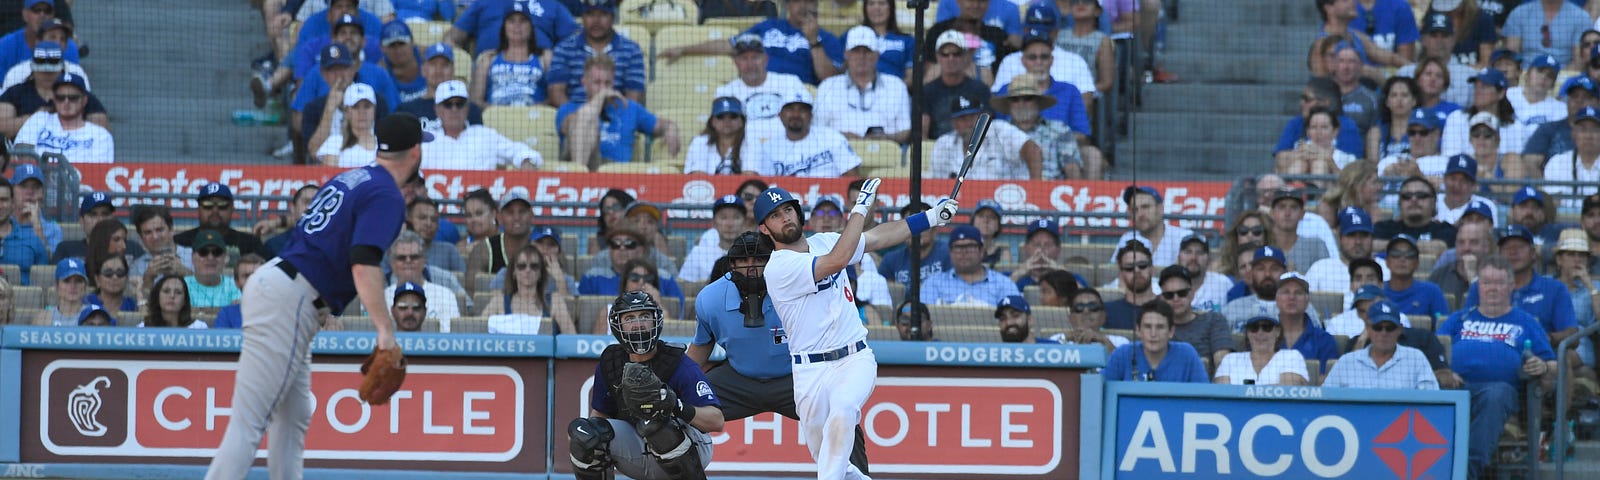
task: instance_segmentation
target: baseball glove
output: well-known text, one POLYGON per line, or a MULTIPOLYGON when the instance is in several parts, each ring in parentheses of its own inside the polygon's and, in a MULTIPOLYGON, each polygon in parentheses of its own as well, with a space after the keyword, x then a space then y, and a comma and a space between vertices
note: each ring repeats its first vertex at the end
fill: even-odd
POLYGON ((384 405, 401 386, 405 380, 407 362, 398 346, 391 349, 380 349, 375 347, 373 352, 364 362, 360 370, 364 378, 358 394, 361 399, 371 405, 384 405))
POLYGON ((670 416, 676 411, 679 403, 675 392, 664 387, 663 383, 648 366, 637 363, 628 363, 624 368, 621 391, 625 405, 635 412, 635 416, 641 419, 670 416))

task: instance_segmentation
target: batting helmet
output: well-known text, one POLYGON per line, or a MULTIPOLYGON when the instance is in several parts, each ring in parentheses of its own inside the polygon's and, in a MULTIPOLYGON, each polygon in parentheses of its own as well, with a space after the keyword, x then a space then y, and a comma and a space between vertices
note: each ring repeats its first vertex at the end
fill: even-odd
POLYGON ((771 239, 752 231, 746 231, 739 235, 732 243, 726 255, 729 258, 769 258, 774 248, 771 239))
MULTIPOLYGON (((781 187, 771 187, 760 194, 755 201, 754 206, 756 223, 761 223, 777 209, 784 204, 793 202, 798 212, 801 207, 800 199, 781 187)), ((800 215, 801 225, 804 225, 804 216, 800 215)))
POLYGON ((649 294, 643 291, 636 290, 620 294, 613 303, 608 319, 613 336, 632 353, 644 354, 653 350, 663 328, 663 312, 657 301, 649 294), (621 319, 623 314, 636 311, 650 311, 653 325, 646 329, 626 330, 621 319))

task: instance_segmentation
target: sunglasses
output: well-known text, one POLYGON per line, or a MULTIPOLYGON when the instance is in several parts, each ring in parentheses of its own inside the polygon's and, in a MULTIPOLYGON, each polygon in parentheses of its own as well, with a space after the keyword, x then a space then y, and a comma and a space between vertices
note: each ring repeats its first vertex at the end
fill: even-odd
POLYGON ((69 103, 81 101, 86 97, 82 94, 66 94, 64 95, 55 95, 53 101, 60 103, 69 103))
POLYGON ((1425 136, 1430 134, 1434 131, 1430 129, 1408 129, 1407 132, 1408 136, 1425 136))
POLYGON ((1492 131, 1485 131, 1483 132, 1477 132, 1471 133, 1470 137, 1474 139, 1492 139, 1497 136, 1496 132, 1492 131))
POLYGON ((1181 298, 1185 298, 1189 296, 1191 292, 1192 288, 1185 288, 1185 289, 1170 291, 1165 291, 1161 294, 1164 299, 1171 300, 1181 298))
POLYGON ((446 108, 451 109, 459 109, 467 107, 467 101, 463 99, 453 99, 447 101, 441 104, 446 108))
POLYGON ((203 257, 221 257, 226 255, 226 251, 219 248, 204 248, 206 249, 195 250, 195 253, 203 257))
POLYGON ((1078 304, 1074 304, 1070 307, 1074 313, 1084 313, 1099 312, 1105 309, 1103 303, 1080 303, 1078 304))
POLYGON ((750 193, 742 193, 738 196, 744 201, 754 201, 759 194, 757 193, 750 193))
POLYGON ((1153 265, 1149 262, 1138 262, 1133 264, 1120 266, 1120 269, 1124 272, 1131 272, 1148 269, 1153 265))
POLYGON ((1425 192, 1403 192, 1399 195, 1402 200, 1415 200, 1428 199, 1435 196, 1434 194, 1425 192))
POLYGON ((408 262, 418 261, 423 258, 423 254, 403 254, 401 255, 393 255, 392 257, 395 261, 400 262, 408 262))
POLYGON ((942 51, 938 53, 939 57, 946 58, 953 58, 962 56, 966 52, 960 51, 956 51, 948 52, 942 51))
POLYGON ((1387 257, 1397 259, 1415 259, 1419 257, 1419 252, 1415 250, 1396 250, 1388 252, 1387 257))
POLYGON ((393 307, 395 310, 402 311, 416 311, 420 312, 426 310, 426 306, 421 304, 405 303, 395 303, 393 307))
POLYGON ((818 216, 827 217, 839 217, 843 215, 839 210, 829 209, 821 209, 819 210, 813 210, 812 215, 814 217, 818 216))
POLYGON ((1254 227, 1242 227, 1238 229, 1238 236, 1259 236, 1264 235, 1266 228, 1263 226, 1258 226, 1254 227))
POLYGON ((225 209, 230 207, 230 202, 226 201, 203 201, 198 205, 203 209, 225 209))
POLYGON ((655 283, 657 278, 653 275, 642 274, 635 272, 630 272, 627 277, 629 281, 636 282, 640 282, 655 283))
POLYGON ((128 272, 126 269, 102 269, 98 275, 111 278, 122 278, 127 276, 128 272))
POLYGON ((1268 322, 1257 322, 1247 326, 1246 330, 1251 333, 1268 332, 1274 331, 1277 327, 1275 324, 1268 322))
POLYGON ((1028 61, 1041 61, 1046 60, 1053 59, 1053 55, 1049 54, 1028 54, 1023 56, 1023 60, 1028 61))
POLYGON ((614 240, 608 243, 612 249, 627 250, 631 250, 639 247, 638 243, 630 239, 625 239, 621 240, 614 240))
POLYGON ((1385 321, 1385 322, 1369 326, 1375 332, 1386 333, 1395 331, 1400 329, 1400 327, 1390 322, 1385 321))
POLYGON ((542 263, 516 263, 515 268, 520 271, 523 270, 540 270, 544 267, 542 263))

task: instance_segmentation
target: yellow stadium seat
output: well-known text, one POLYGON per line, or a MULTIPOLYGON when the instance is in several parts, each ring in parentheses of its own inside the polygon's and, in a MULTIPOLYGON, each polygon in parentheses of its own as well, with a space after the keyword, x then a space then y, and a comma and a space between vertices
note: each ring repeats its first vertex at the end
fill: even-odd
POLYGON ((897 168, 900 166, 901 150, 899 145, 891 141, 857 139, 859 140, 850 140, 851 147, 862 160, 862 167, 876 169, 897 168))
POLYGON ((588 171, 586 166, 575 162, 567 161, 560 161, 548 156, 539 169, 542 171, 553 172, 584 172, 588 171))
POLYGON ((886 167, 870 168, 863 165, 857 172, 859 176, 866 178, 905 178, 909 176, 909 171, 903 168, 897 167, 886 167))
POLYGON ((642 26, 636 25, 617 24, 613 27, 616 32, 629 39, 637 43, 640 47, 641 51, 647 54, 651 51, 652 31, 642 26))
POLYGON ((676 155, 669 153, 665 142, 660 139, 656 139, 650 142, 649 153, 649 160, 651 164, 659 167, 659 173, 682 173, 689 142, 691 141, 698 129, 691 131, 680 125, 680 146, 676 155))
POLYGON ((698 7, 693 1, 681 0, 625 0, 619 10, 618 24, 639 26, 654 32, 669 26, 680 25, 694 25, 699 17, 698 7))
MULTIPOLYGON (((53 302, 53 296, 47 297, 47 292, 42 286, 13 286, 13 305, 19 309, 42 309, 48 304, 53 302)), ((25 319, 24 320, 31 321, 31 319, 25 319)))
POLYGON ((861 18, 858 11, 857 15, 850 17, 829 17, 823 16, 818 18, 818 23, 819 27, 826 31, 831 32, 843 39, 844 34, 852 27, 861 23, 861 18))
POLYGON ((717 85, 721 85, 737 77, 738 73, 731 57, 725 56, 686 56, 679 59, 675 62, 669 63, 662 59, 657 59, 654 78, 658 81, 671 81, 675 80, 692 81, 704 81, 717 85))
POLYGON ((453 62, 454 72, 457 78, 465 82, 469 82, 472 77, 475 61, 475 57, 470 54, 465 50, 458 47, 453 47, 454 62, 453 62))
POLYGON ((647 87, 646 103, 649 110, 657 113, 674 110, 701 111, 709 113, 713 101, 716 97, 716 90, 723 83, 702 79, 689 78, 691 79, 661 80, 650 83, 647 87))
POLYGON ((616 173, 649 174, 680 173, 672 171, 670 167, 658 164, 651 163, 631 162, 624 163, 612 162, 602 164, 598 170, 599 173, 616 173))
POLYGON ((709 26, 731 27, 741 32, 760 22, 767 20, 767 17, 755 16, 743 16, 741 17, 718 17, 705 19, 702 25, 709 26))
MULTIPOLYGON (((408 21, 407 26, 411 29, 413 44, 425 48, 439 42, 443 41, 451 26, 450 22, 438 21, 432 21, 414 22, 408 21)), ((457 63, 462 57, 457 56, 457 63)))
POLYGON ((556 109, 545 105, 531 107, 493 106, 483 112, 485 124, 509 139, 522 142, 539 151, 544 158, 546 164, 554 163, 559 157, 559 139, 555 125, 556 109))
POLYGON ((712 25, 709 21, 707 25, 673 25, 664 27, 657 32, 654 37, 655 43, 654 51, 659 52, 671 48, 688 46, 710 41, 728 41, 736 34, 753 24, 753 22, 739 25, 712 25))

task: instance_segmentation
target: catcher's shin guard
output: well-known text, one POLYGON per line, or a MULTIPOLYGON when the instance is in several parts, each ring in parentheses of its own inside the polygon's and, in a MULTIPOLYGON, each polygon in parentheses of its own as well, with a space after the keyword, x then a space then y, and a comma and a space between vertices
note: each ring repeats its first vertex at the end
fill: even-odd
POLYGON ((612 461, 609 454, 609 443, 614 437, 614 432, 608 420, 603 418, 576 418, 569 425, 569 442, 571 461, 574 468, 575 477, 581 480, 608 480, 613 478, 612 461))
POLYGON ((651 455, 655 456, 658 463, 670 478, 680 480, 704 480, 706 476, 695 446, 684 430, 687 426, 673 418, 654 418, 640 421, 637 426, 638 432, 645 442, 651 455))

